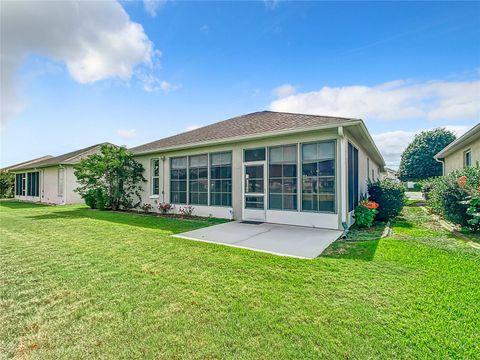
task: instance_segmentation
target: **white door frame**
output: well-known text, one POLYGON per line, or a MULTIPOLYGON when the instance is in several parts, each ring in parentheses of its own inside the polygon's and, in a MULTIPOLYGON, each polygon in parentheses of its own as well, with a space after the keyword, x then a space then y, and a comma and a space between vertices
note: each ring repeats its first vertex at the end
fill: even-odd
POLYGON ((261 161, 243 162, 242 167, 242 220, 251 221, 258 221, 262 222, 266 221, 267 197, 267 160, 261 161), (263 193, 246 193, 246 172, 245 170, 247 166, 257 166, 262 164, 263 168, 263 178, 264 182, 263 193), (245 202, 246 196, 263 196, 264 209, 245 209, 246 201, 245 202))

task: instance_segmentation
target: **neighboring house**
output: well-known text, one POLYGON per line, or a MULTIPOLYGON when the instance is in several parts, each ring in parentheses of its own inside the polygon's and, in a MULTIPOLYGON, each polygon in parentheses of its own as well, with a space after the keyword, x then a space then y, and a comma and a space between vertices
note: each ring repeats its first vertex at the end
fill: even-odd
POLYGON ((194 215, 317 227, 335 229, 342 229, 342 222, 351 225, 353 210, 366 190, 368 178, 375 181, 384 170, 385 162, 361 119, 356 119, 263 111, 237 117, 133 148, 136 159, 145 166, 147 182, 142 193, 142 202, 152 204, 156 209, 158 204, 164 202, 174 204, 174 213, 187 204, 194 206, 194 215))
POLYGON ((386 167, 384 172, 383 177, 384 178, 390 179, 396 181, 400 181, 398 177, 398 171, 386 167))
POLYGON ((80 160, 92 154, 99 153, 102 144, 98 144, 86 148, 55 157, 50 156, 29 161, 6 168, 10 172, 15 173, 15 198, 20 200, 38 202, 53 204, 66 204, 83 203, 83 199, 74 191, 78 186, 73 170, 73 166, 81 161, 80 160))
POLYGON ((480 123, 479 123, 463 135, 451 143, 441 151, 435 155, 435 159, 443 163, 443 175, 449 174, 452 171, 474 165, 480 161, 480 123))

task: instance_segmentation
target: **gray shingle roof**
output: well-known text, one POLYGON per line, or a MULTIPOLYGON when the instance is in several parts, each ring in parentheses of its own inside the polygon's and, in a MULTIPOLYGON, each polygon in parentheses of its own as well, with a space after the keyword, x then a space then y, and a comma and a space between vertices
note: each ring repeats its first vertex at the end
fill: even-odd
POLYGON ((41 157, 26 161, 6 167, 0 169, 0 171, 13 171, 17 168, 23 167, 25 166, 34 164, 47 159, 53 158, 54 157, 50 155, 46 155, 41 157))
POLYGON ((221 140, 240 137, 271 133, 277 131, 286 131, 290 129, 305 129, 331 125, 348 122, 359 121, 358 119, 313 115, 289 113, 266 111, 261 111, 236 117, 193 130, 138 146, 131 149, 134 153, 141 153, 203 142, 221 140))
POLYGON ((28 163, 21 166, 17 166, 13 169, 11 171, 25 170, 33 168, 38 168, 59 165, 73 165, 79 163, 81 159, 93 154, 99 153, 100 147, 104 144, 110 144, 106 142, 94 145, 78 150, 54 157, 51 157, 44 160, 33 163, 28 163))

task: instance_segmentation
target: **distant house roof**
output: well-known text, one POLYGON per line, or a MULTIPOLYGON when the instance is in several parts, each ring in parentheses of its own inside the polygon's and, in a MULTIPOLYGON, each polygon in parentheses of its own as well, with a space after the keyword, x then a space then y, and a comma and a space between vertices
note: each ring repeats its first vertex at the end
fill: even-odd
POLYGON ((262 111, 236 117, 176 135, 155 141, 129 149, 135 153, 145 153, 193 144, 218 141, 252 136, 255 135, 292 130, 315 128, 325 126, 343 124, 362 121, 358 119, 311 115, 266 111, 262 111))
POLYGON ((38 158, 22 162, 17 164, 11 165, 7 167, 0 169, 0 171, 12 171, 18 168, 31 165, 48 159, 52 158, 54 157, 50 155, 46 155, 38 158))
POLYGON ((451 143, 433 157, 436 159, 442 159, 449 155, 453 153, 464 146, 476 140, 480 139, 480 123, 479 123, 460 137, 451 143))
POLYGON ((79 163, 81 159, 82 159, 88 156, 99 152, 101 145, 108 144, 107 142, 94 145, 78 150, 54 157, 51 156, 45 159, 33 163, 28 161, 26 164, 20 164, 14 168, 8 171, 15 171, 26 170, 34 168, 40 168, 59 165, 73 165, 79 163))

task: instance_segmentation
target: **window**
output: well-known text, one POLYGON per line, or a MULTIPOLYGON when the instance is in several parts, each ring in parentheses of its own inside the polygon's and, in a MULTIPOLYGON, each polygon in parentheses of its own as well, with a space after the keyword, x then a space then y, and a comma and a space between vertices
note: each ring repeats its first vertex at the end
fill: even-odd
POLYGON ((359 178, 358 180, 359 175, 358 162, 358 149, 353 146, 352 144, 348 143, 348 160, 347 164, 348 170, 348 207, 349 211, 353 211, 358 204, 359 191, 358 190, 359 178))
POLYGON ((269 209, 288 210, 297 210, 297 145, 291 145, 289 146, 285 146, 273 147, 269 149, 269 209))
POLYGON ((371 179, 373 182, 373 169, 372 172, 372 178, 370 178, 370 161, 368 157, 367 160, 367 175, 370 181, 371 179))
POLYGON ((38 197, 39 195, 39 172, 30 172, 28 173, 27 174, 27 196, 31 196, 38 197))
POLYGON ((255 149, 250 149, 244 150, 244 162, 260 161, 264 161, 266 157, 265 148, 259 148, 255 149))
POLYGON ((15 195, 20 196, 25 196, 26 190, 26 186, 25 188, 26 182, 26 174, 24 173, 19 173, 21 174, 16 174, 15 179, 15 195))
POLYGON ((159 195, 159 159, 152 159, 151 162, 151 195, 159 195))
POLYGON ((187 200, 187 157, 182 157, 178 158, 171 158, 170 184, 170 202, 174 204, 186 204, 187 200))
POLYGON ((64 192, 64 186, 65 174, 65 170, 64 168, 60 168, 58 169, 57 188, 57 192, 58 196, 63 196, 64 192))
POLYGON ((223 206, 232 206, 232 154, 229 152, 223 152, 221 153, 214 153, 210 155, 210 205, 223 206))
POLYGON ((372 176, 371 180, 372 178, 372 181, 375 181, 375 176, 374 169, 371 170, 372 176))
POLYGON ((464 152, 464 167, 468 167, 473 165, 472 164, 471 150, 468 150, 464 152))
POLYGON ((193 156, 189 157, 189 204, 208 205, 208 155, 201 155, 193 156))
POLYGON ((336 189, 335 162, 336 156, 335 145, 335 141, 302 144, 302 211, 321 212, 335 212, 336 197, 335 193, 336 189))

